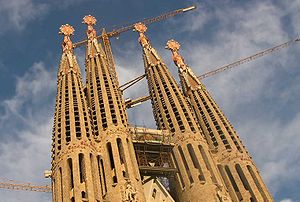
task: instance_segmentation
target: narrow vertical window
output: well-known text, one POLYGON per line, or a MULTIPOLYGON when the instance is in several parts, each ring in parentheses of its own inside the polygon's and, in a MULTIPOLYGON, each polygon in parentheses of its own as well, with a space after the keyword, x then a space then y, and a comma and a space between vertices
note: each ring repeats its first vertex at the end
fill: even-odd
POLYGON ((101 189, 102 193, 102 197, 103 196, 106 194, 107 190, 106 184, 106 180, 104 168, 104 164, 102 159, 98 154, 97 158, 98 168, 100 180, 101 189))
POLYGON ((90 163, 90 167, 92 176, 93 186, 94 194, 96 198, 96 199, 100 197, 100 190, 102 185, 101 180, 100 178, 100 183, 99 185, 99 180, 98 182, 100 176, 98 172, 99 172, 99 168, 97 166, 95 161, 96 161, 95 157, 94 155, 90 153, 90 160, 89 158, 90 163))
POLYGON ((205 178, 203 172, 201 168, 198 160, 194 150, 191 144, 188 144, 187 147, 191 158, 194 166, 197 170, 198 168, 199 173, 199 177, 198 175, 200 181, 204 182, 205 180, 205 178))
POLYGON ((178 164, 177 160, 173 152, 172 151, 172 155, 177 169, 179 170, 177 174, 178 176, 178 180, 181 184, 182 185, 182 189, 185 188, 185 184, 180 170, 178 164))
MULTIPOLYGON (((112 170, 115 170, 115 164, 113 154, 112 147, 110 142, 108 142, 107 145, 108 155, 109 153, 110 166, 112 170)), ((117 178, 115 174, 113 177, 113 183, 117 183, 117 178)))
POLYGON ((60 186, 59 186, 61 197, 62 200, 63 198, 63 188, 62 173, 62 169, 60 166, 59 171, 59 182, 60 186))
POLYGON ((269 201, 263 189, 263 188, 260 183, 255 174, 251 166, 247 165, 247 168, 253 179, 256 185, 264 200, 265 201, 269 201))
POLYGON ((83 183, 85 180, 85 169, 84 160, 84 156, 81 152, 79 155, 79 165, 80 179, 80 183, 83 183))
POLYGON ((102 173, 100 160, 100 156, 97 156, 97 167, 99 175, 99 180, 101 181, 99 181, 101 189, 102 197, 105 193, 104 188, 104 185, 102 181, 102 173))
POLYGON ((107 144, 107 148, 109 156, 111 169, 114 169, 115 167, 115 165, 113 155, 111 144, 110 142, 108 143, 107 144))
POLYGON ((230 181, 236 193, 236 194, 241 201, 242 197, 239 189, 230 170, 228 166, 226 164, 225 169, 225 170, 230 181))
POLYGON ((72 159, 70 158, 66 161, 68 161, 68 168, 69 166, 68 170, 69 168, 70 178, 70 183, 71 189, 74 188, 73 172, 73 170, 72 159))
POLYGON ((178 146, 178 149, 184 165, 185 167, 186 172, 188 176, 189 180, 191 184, 194 183, 194 180, 193 180, 191 172, 189 168, 185 157, 182 149, 181 146, 178 146))
POLYGON ((214 171, 213 170, 207 155, 205 151, 202 146, 203 145, 198 145, 198 148, 201 154, 206 166, 207 170, 210 172, 213 183, 217 183, 217 182, 214 171))
POLYGON ((122 164, 124 164, 125 162, 125 169, 126 170, 121 173, 123 173, 123 177, 128 177, 127 163, 126 165, 125 160, 124 148, 123 147, 122 140, 119 138, 117 138, 117 144, 119 155, 121 165, 122 164))
POLYGON ((246 190, 248 190, 253 198, 256 198, 254 193, 253 192, 253 191, 250 186, 246 177, 244 174, 244 173, 240 165, 238 164, 236 164, 235 167, 240 179, 241 180, 243 185, 246 190))

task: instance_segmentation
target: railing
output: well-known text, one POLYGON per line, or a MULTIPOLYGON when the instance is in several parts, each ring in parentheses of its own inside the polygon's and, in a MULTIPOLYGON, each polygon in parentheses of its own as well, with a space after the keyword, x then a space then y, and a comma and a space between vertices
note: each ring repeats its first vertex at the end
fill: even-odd
POLYGON ((173 144, 173 141, 171 133, 167 130, 158 130, 141 127, 138 127, 133 126, 129 127, 132 137, 133 141, 138 142, 143 142, 157 144, 173 144))

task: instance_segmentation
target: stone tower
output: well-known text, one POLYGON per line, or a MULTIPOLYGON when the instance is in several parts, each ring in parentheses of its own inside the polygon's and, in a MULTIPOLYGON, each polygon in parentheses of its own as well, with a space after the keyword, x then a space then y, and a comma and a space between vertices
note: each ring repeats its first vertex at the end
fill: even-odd
POLYGON ((99 149, 95 146, 88 108, 84 95, 83 86, 79 67, 77 63, 76 58, 73 53, 73 46, 69 36, 73 34, 74 30, 72 26, 67 24, 60 27, 60 34, 64 35, 62 47, 63 51, 57 77, 57 89, 56 106, 54 119, 52 153, 52 175, 53 201, 56 202, 94 201, 99 202, 103 200, 99 193, 100 187, 100 178, 97 159, 99 156, 99 149))
POLYGON ((195 112, 197 118, 204 133, 210 148, 213 152, 213 156, 217 165, 217 167, 220 173, 233 201, 273 201, 273 200, 264 183, 255 165, 233 127, 222 112, 212 97, 201 82, 192 71, 190 67, 185 63, 183 58, 178 52, 180 47, 179 43, 173 40, 169 40, 166 47, 172 51, 173 55, 173 60, 179 71, 179 75, 183 91, 185 95, 189 100, 195 112))
POLYGON ((218 201, 231 201, 227 192, 223 187, 222 182, 212 158, 207 144, 188 103, 168 69, 159 56, 156 51, 151 45, 145 34, 147 28, 144 24, 140 23, 135 25, 135 29, 139 34, 139 42, 142 46, 146 77, 148 81, 149 93, 150 93, 154 116, 159 129, 165 129, 171 131, 174 138, 175 144, 173 151, 173 156, 176 166, 179 171, 175 179, 171 184, 175 184, 176 197, 178 201, 183 201, 187 202, 194 201, 207 201, 211 202, 218 201))
POLYGON ((102 156, 100 160, 103 175, 102 178, 102 195, 105 200, 114 201, 145 201, 143 190, 133 146, 132 141, 129 135, 129 131, 126 111, 122 95, 118 87, 118 83, 115 79, 111 72, 108 59, 102 47, 98 42, 96 38, 96 32, 93 26, 96 22, 95 18, 89 15, 84 17, 83 21, 87 26, 87 36, 88 40, 86 50, 86 94, 88 106, 90 106, 95 139, 99 148, 101 148, 102 156))

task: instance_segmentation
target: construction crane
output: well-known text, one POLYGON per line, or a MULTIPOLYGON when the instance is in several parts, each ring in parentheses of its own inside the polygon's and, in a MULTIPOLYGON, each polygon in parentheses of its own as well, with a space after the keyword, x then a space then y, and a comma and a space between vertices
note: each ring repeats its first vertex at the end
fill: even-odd
MULTIPOLYGON (((133 29, 135 24, 139 22, 141 22, 147 25, 155 22, 158 22, 177 15, 183 13, 196 9, 196 6, 191 6, 189 7, 188 7, 176 10, 166 13, 160 15, 156 17, 148 18, 144 19, 143 21, 139 21, 127 26, 122 27, 117 29, 114 29, 113 31, 106 33, 108 37, 116 37, 120 35, 122 33, 133 29)), ((78 47, 87 43, 87 40, 84 40, 73 44, 74 48, 78 47)), ((98 37, 97 35, 97 39, 101 39, 103 35, 99 35, 98 37)))
POLYGON ((34 185, 30 183, 18 183, 10 180, 9 182, 0 182, 0 189, 20 190, 26 191, 43 192, 51 193, 52 191, 52 189, 50 185, 34 185))
MULTIPOLYGON (((270 54, 288 47, 300 41, 300 38, 296 38, 286 42, 273 47, 257 53, 247 57, 238 60, 234 62, 220 67, 208 72, 198 76, 199 79, 203 79, 214 75, 225 71, 239 66, 245 63, 246 63, 250 62, 259 58, 270 54)), ((150 96, 143 96, 134 100, 127 99, 130 101, 127 101, 126 106, 128 108, 132 108, 133 106, 137 106, 137 105, 150 99, 150 96)), ((130 87, 141 80, 147 76, 144 74, 142 75, 137 77, 131 80, 120 86, 121 91, 123 91, 130 87)))
POLYGON ((264 56, 288 47, 293 44, 300 41, 300 38, 296 38, 296 39, 291 40, 284 43, 271 48, 265 50, 257 53, 253 55, 249 56, 245 58, 240 59, 234 62, 220 67, 199 76, 198 77, 199 79, 203 79, 207 77, 209 77, 222 72, 233 68, 245 63, 250 62, 264 56))

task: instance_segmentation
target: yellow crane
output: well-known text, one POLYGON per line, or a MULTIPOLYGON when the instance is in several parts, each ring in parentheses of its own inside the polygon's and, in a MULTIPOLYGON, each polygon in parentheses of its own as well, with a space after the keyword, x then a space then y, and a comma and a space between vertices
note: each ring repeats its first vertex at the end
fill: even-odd
POLYGON ((20 183, 10 180, 11 181, 4 182, 0 182, 0 189, 5 189, 18 190, 29 191, 40 192, 44 192, 51 193, 52 191, 51 185, 34 185, 30 183, 20 183))
MULTIPOLYGON (((179 9, 162 14, 156 17, 148 18, 147 18, 142 21, 138 21, 130 25, 115 29, 105 34, 110 38, 111 37, 116 37, 120 35, 122 33, 133 29, 135 24, 139 22, 141 22, 146 25, 149 24, 156 22, 158 22, 177 15, 180 14, 196 9, 196 6, 193 5, 188 7, 179 9)), ((87 40, 83 40, 79 42, 73 44, 74 48, 76 48, 87 43, 87 40)), ((97 35, 97 39, 101 39, 103 35, 99 35, 98 37, 97 35)))

